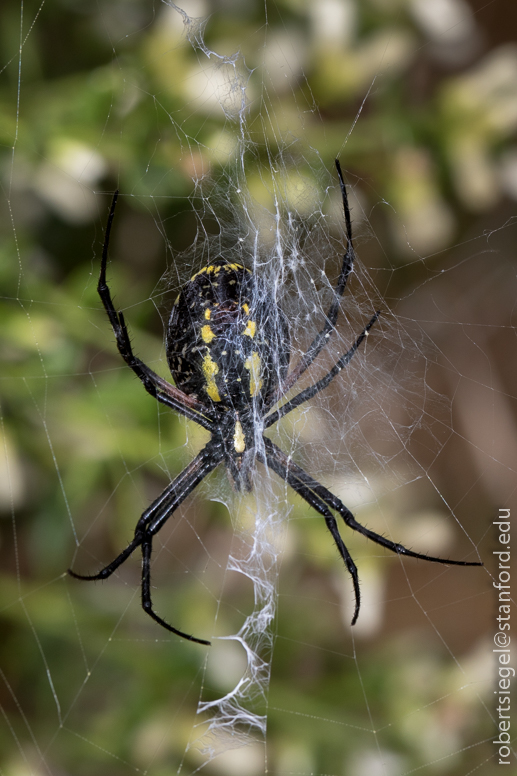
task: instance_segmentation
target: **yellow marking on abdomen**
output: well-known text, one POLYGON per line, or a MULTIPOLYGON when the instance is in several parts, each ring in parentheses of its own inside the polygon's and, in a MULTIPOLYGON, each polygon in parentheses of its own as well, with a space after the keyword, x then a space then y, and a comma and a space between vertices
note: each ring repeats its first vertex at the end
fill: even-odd
POLYGON ((209 397, 216 402, 220 402, 221 400, 215 380, 215 375, 219 372, 219 368, 208 352, 203 358, 202 367, 206 382, 205 389, 209 397))
POLYGON ((256 351, 253 351, 251 355, 245 360, 244 365, 246 369, 250 372, 249 381, 250 379, 250 394, 253 398, 261 390, 263 383, 261 376, 261 359, 259 355, 256 351))
POLYGON ((242 334, 252 338, 255 336, 256 328, 256 324, 255 322, 250 320, 247 324, 245 329, 242 334))
POLYGON ((221 266, 214 265, 210 265, 203 268, 196 273, 191 277, 191 281, 193 281, 199 276, 203 274, 216 274, 220 272, 221 266))
POLYGON ((190 280, 191 282, 195 280, 198 276, 207 272, 208 268, 206 267, 204 268, 203 268, 193 275, 190 280))
POLYGON ((228 263, 223 265, 210 265, 201 269, 192 276, 189 280, 193 281, 200 275, 205 273, 210 274, 218 274, 221 270, 225 270, 227 273, 232 271, 237 272, 240 270, 244 270, 250 274, 252 274, 250 270, 237 263, 228 263))
POLYGON ((245 439, 241 423, 237 420, 235 424, 235 429, 233 437, 234 441, 234 446, 237 453, 243 453, 246 448, 245 439))
POLYGON ((210 326, 211 325, 205 324, 201 329, 201 334, 203 341, 207 344, 209 344, 215 337, 216 336, 212 330, 210 326))

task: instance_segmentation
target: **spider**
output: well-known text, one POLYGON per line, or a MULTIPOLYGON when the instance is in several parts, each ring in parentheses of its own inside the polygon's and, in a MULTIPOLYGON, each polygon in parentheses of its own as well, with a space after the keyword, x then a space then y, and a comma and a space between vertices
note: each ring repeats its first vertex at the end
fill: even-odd
POLYGON ((81 575, 69 569, 69 575, 82 580, 101 580, 110 577, 139 546, 142 553, 141 597, 143 610, 163 627, 180 637, 204 645, 210 642, 185 633, 169 624, 154 611, 151 598, 150 568, 153 537, 203 479, 221 463, 225 464, 236 490, 251 491, 253 468, 257 460, 271 469, 322 516, 352 579, 355 596, 355 609, 351 625, 356 624, 360 607, 360 590, 357 568, 339 532, 334 512, 340 516, 348 527, 395 553, 436 563, 463 566, 479 566, 483 563, 449 560, 415 552, 378 534, 359 523, 341 500, 301 468, 262 432, 324 389, 349 363, 379 317, 380 310, 374 314, 352 345, 322 378, 275 408, 325 347, 336 326, 340 305, 355 259, 349 203, 340 164, 336 159, 346 227, 347 244, 332 303, 321 329, 295 367, 289 372, 290 338, 287 318, 263 284, 249 269, 220 257, 197 273, 183 287, 173 306, 166 336, 166 355, 175 386, 164 380, 134 355, 123 314, 115 309, 106 280, 108 251, 118 192, 113 197, 106 228, 97 290, 112 327, 120 355, 142 382, 146 391, 158 401, 208 430, 212 438, 190 463, 143 513, 137 523, 132 541, 113 561, 95 575, 81 575))

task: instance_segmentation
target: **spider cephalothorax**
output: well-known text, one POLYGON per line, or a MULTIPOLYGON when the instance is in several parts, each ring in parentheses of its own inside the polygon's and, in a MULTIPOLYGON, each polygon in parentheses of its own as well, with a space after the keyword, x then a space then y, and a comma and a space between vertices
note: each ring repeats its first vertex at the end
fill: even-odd
POLYGON ((155 399, 207 429, 211 434, 211 440, 139 518, 132 541, 115 559, 97 574, 85 576, 69 571, 76 579, 106 579, 140 546, 142 550, 142 606, 149 615, 165 628, 181 637, 203 644, 211 643, 179 631, 156 614, 151 602, 150 566, 153 537, 187 497, 207 475, 221 463, 225 464, 237 489, 251 490, 252 470, 257 460, 272 470, 321 515, 353 580, 356 604, 352 624, 356 623, 360 606, 360 592, 357 569, 340 535, 333 511, 342 518, 347 526, 395 553, 442 564, 480 566, 479 562, 453 561, 414 552, 374 532, 357 522, 346 506, 326 488, 297 465, 262 432, 324 389, 348 364, 378 318, 379 312, 375 313, 352 345, 322 378, 274 409, 327 344, 336 324, 340 304, 354 260, 350 214, 346 190, 340 166, 336 160, 346 225, 347 245, 332 303, 321 329, 295 367, 289 373, 290 341, 287 319, 262 280, 245 267, 219 258, 193 276, 181 291, 173 306, 166 338, 167 361, 176 385, 171 384, 159 376, 134 355, 122 312, 116 312, 106 280, 106 268, 110 234, 118 193, 113 197, 102 254, 98 291, 114 332, 120 354, 155 399))

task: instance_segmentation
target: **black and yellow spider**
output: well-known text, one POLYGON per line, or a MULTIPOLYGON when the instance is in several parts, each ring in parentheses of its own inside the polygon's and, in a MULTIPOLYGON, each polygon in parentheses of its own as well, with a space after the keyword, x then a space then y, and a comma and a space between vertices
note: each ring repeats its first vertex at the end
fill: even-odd
POLYGON ((348 364, 378 318, 379 312, 375 313, 351 347, 323 378, 274 409, 323 349, 335 328, 340 304, 354 261, 350 212, 340 164, 336 161, 346 224, 347 246, 333 300, 322 328, 293 370, 289 373, 290 349, 289 327, 286 317, 262 282, 247 268, 220 258, 193 276, 182 289, 173 307, 166 337, 167 359, 176 387, 160 377, 134 355, 122 312, 115 310, 105 278, 110 235, 118 193, 113 198, 105 234, 98 291, 114 332, 119 353, 155 399, 210 431, 211 439, 194 459, 144 512, 137 523, 133 539, 117 558, 96 574, 85 576, 69 571, 73 577, 85 580, 107 579, 139 546, 142 551, 142 607, 162 627, 184 638, 205 645, 211 643, 184 633, 164 621, 153 609, 150 588, 150 566, 153 537, 203 479, 221 463, 225 464, 237 490, 251 491, 253 470, 257 460, 271 469, 323 517, 353 581, 355 600, 354 625, 359 614, 360 592, 357 569, 339 533, 333 511, 338 513, 349 527, 395 553, 438 563, 470 566, 483 565, 477 562, 446 560, 411 551, 362 526, 339 499, 297 465, 262 432, 325 388, 348 364))

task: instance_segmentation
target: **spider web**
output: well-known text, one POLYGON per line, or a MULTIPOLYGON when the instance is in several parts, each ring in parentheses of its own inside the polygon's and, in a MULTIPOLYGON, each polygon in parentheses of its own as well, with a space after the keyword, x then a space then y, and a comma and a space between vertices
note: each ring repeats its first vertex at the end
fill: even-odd
POLYGON ((2 229, 3 331, 0 490, 2 496, 0 774, 211 773, 241 775, 498 773, 495 634, 497 517, 513 505, 516 452, 514 343, 517 53, 505 34, 513 12, 500 1, 478 10, 457 0, 433 4, 388 0, 234 4, 123 2, 30 4, 16 0, 2 9, 7 34, 1 66, 3 116, 2 229), (343 527, 341 534, 359 568, 363 607, 353 629, 353 587, 321 518, 272 475, 258 466, 252 495, 234 495, 221 467, 201 485, 154 540, 153 597, 157 611, 175 626, 213 642, 208 650, 161 631, 140 609, 139 560, 132 558, 104 583, 80 583, 66 576, 66 567, 88 574, 108 563, 128 543, 140 514, 206 442, 205 431, 156 405, 122 364, 95 290, 110 191, 121 189, 107 274, 116 303, 126 316, 136 354, 166 378, 163 331, 173 299, 188 277, 219 255, 243 263, 263 278, 291 322, 292 367, 322 325, 331 302, 346 240, 340 193, 334 166, 338 156, 346 173, 358 259, 343 299, 337 332, 298 386, 308 386, 327 372, 380 307, 382 317, 347 369, 322 393, 267 432, 283 450, 342 499, 364 525, 418 552, 486 563, 485 569, 446 567, 394 556, 343 527))

